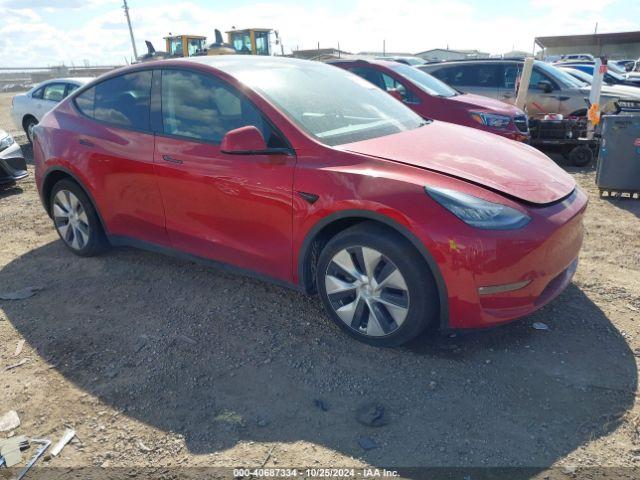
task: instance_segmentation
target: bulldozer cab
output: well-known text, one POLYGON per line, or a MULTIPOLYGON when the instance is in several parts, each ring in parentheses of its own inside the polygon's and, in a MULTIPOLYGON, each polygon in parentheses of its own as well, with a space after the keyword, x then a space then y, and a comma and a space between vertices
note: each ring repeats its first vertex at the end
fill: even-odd
POLYGON ((228 42, 233 48, 237 54, 256 55, 271 55, 270 46, 270 34, 273 29, 253 28, 248 29, 236 30, 227 31, 228 42))
POLYGON ((206 36, 190 35, 171 35, 165 38, 166 44, 166 50, 169 55, 176 57, 186 57, 198 55, 202 55, 206 48, 206 36))

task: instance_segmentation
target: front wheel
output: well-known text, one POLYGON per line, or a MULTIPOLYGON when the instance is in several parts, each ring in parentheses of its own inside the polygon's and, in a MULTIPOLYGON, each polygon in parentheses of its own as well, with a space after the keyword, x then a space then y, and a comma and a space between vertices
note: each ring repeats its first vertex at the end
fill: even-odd
POLYGON ((324 248, 319 257, 316 279, 320 296, 329 315, 342 329, 359 340, 375 346, 396 346, 407 342, 417 336, 437 320, 439 309, 438 295, 435 282, 427 264, 410 242, 395 232, 371 222, 365 222, 348 229, 335 236, 324 248))

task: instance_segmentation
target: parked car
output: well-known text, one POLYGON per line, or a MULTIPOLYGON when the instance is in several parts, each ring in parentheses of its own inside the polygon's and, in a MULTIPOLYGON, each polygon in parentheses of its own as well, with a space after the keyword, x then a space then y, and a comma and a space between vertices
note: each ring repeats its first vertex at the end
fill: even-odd
MULTIPOLYGON (((516 60, 470 60, 468 61, 456 61, 425 65, 418 68, 433 75, 456 89, 501 100, 510 103, 516 103, 516 85, 520 78, 524 62, 516 60)), ((585 116, 588 108, 587 100, 591 89, 566 72, 545 62, 535 60, 526 101, 526 109, 529 116, 542 116, 546 114, 561 114, 567 117, 585 116)), ((640 95, 629 95, 621 97, 603 87, 601 98, 601 112, 611 113, 617 110, 616 104, 621 100, 631 104, 640 103, 640 95)))
POLYGON ((81 88, 47 114, 34 129, 35 178, 43 204, 64 244, 78 256, 94 255, 107 246, 130 245, 178 254, 186 258, 226 264, 308 293, 318 292, 331 319, 357 339, 379 346, 399 345, 431 326, 459 329, 497 325, 537 310, 558 295, 571 282, 582 240, 582 221, 587 199, 569 174, 532 147, 475 129, 438 121, 428 121, 362 78, 324 63, 290 58, 239 56, 198 57, 143 63, 114 71, 81 88))
POLYGON ((568 62, 575 61, 589 61, 593 62, 595 57, 591 54, 585 53, 581 53, 579 54, 569 54, 561 55, 559 62, 560 61, 564 61, 568 62))
POLYGON ((328 63, 356 74, 396 97, 424 118, 440 120, 485 130, 518 141, 525 141, 529 139, 527 117, 521 110, 511 105, 484 97, 460 92, 448 86, 434 77, 420 70, 404 64, 379 60, 337 60, 328 63))
POLYGON ((53 108, 54 106, 76 89, 94 79, 92 78, 75 77, 77 78, 63 78, 48 80, 39 84, 25 93, 16 95, 12 100, 12 109, 11 113, 14 122, 18 127, 23 128, 29 141, 32 142, 32 128, 39 122, 43 115, 53 108))
POLYGON ((380 60, 391 61, 401 63, 412 66, 424 65, 428 62, 420 57, 414 56, 384 56, 382 57, 378 57, 375 59, 380 60))
MULTIPOLYGON (((604 82, 610 85, 624 85, 640 87, 640 78, 628 78, 626 74, 620 74, 609 66, 603 78, 604 82)), ((594 64, 569 62, 565 63, 557 64, 558 67, 563 68, 568 67, 580 70, 592 76, 593 76, 595 68, 594 64)))
MULTIPOLYGON (((611 85, 607 84, 607 90, 623 98, 629 95, 634 95, 640 93, 639 87, 624 85, 611 85)), ((567 72, 590 87, 593 81, 593 76, 583 71, 569 67, 561 67, 561 69, 567 72)), ((627 106, 625 102, 623 101, 617 103, 626 110, 627 106)), ((635 104, 631 104, 629 109, 634 110, 635 104)))
POLYGON ((23 153, 19 144, 15 142, 14 138, 5 131, 0 129, 0 186, 6 186, 24 178, 28 175, 26 163, 23 153))

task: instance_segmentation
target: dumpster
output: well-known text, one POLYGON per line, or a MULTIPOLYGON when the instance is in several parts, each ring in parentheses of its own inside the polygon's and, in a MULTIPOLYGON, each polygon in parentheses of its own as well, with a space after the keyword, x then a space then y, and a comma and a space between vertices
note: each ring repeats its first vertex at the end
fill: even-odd
POLYGON ((602 130, 596 177, 596 184, 600 191, 600 195, 617 196, 627 196, 634 198, 640 198, 640 114, 628 115, 607 115, 602 118, 602 130))

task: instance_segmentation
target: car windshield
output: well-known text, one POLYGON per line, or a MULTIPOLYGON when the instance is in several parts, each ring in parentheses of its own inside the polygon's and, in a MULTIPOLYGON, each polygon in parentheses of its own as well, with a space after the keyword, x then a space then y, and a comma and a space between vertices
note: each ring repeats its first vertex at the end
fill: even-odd
POLYGON ((404 64, 398 64, 391 67, 394 71, 413 82, 419 88, 430 95, 441 97, 452 97, 458 95, 458 92, 443 82, 421 70, 404 64))
POLYGON ((548 63, 538 61, 536 64, 540 69, 544 71, 551 76, 559 83, 566 88, 580 88, 584 87, 581 81, 577 79, 568 73, 555 66, 547 64, 548 63))
POLYGON ((302 129, 323 143, 333 146, 365 140, 414 129, 426 124, 425 120, 410 109, 374 85, 358 76, 342 69, 317 62, 305 61, 291 62, 268 60, 253 62, 233 71, 234 75, 242 82, 265 96, 302 129))

